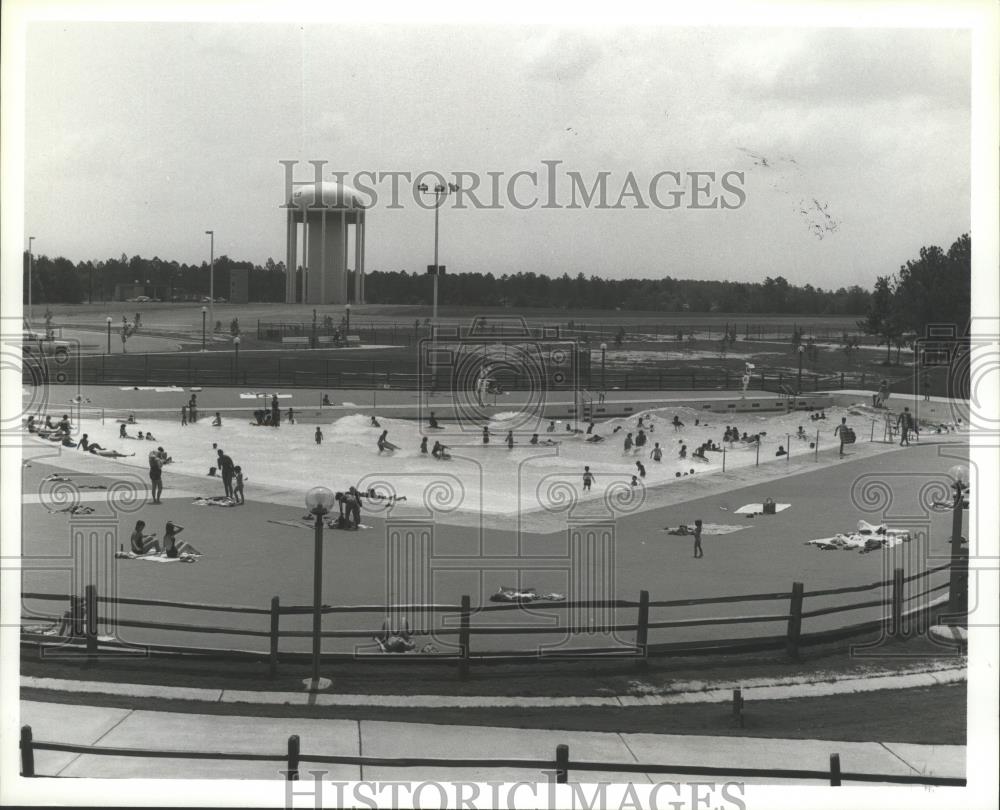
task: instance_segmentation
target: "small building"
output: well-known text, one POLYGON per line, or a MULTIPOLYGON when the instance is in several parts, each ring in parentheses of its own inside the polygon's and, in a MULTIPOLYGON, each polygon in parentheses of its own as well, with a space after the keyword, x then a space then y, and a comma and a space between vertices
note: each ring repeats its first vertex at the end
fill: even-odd
POLYGON ((228 299, 229 303, 242 304, 248 303, 249 291, 249 270, 246 268, 229 268, 229 292, 228 299))

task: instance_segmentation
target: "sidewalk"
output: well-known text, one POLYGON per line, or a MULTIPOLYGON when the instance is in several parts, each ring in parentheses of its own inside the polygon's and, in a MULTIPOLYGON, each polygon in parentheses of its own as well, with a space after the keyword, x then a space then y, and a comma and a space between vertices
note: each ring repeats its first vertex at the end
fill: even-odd
MULTIPOLYGON (((661 782, 672 779, 670 774, 630 774, 613 771, 614 762, 718 767, 828 769, 830 754, 839 752, 843 771, 964 777, 966 746, 919 745, 900 743, 856 742, 516 729, 371 721, 292 718, 256 718, 120 709, 21 701, 21 725, 31 725, 34 740, 111 747, 276 754, 275 762, 123 757, 35 751, 36 773, 41 776, 128 778, 232 778, 281 779, 288 736, 298 734, 303 754, 379 757, 554 758, 557 744, 568 744, 571 760, 609 763, 609 771, 570 775, 570 781, 661 782)), ((408 768, 385 766, 303 765, 303 770, 327 769, 326 780, 384 780, 545 781, 543 773, 501 768, 408 768)), ((751 784, 811 783, 794 780, 744 780, 751 784)))

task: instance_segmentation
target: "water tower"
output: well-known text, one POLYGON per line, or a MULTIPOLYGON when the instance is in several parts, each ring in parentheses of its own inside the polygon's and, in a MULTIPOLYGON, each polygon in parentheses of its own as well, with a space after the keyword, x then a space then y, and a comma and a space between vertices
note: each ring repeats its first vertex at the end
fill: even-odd
POLYGON ((294 191, 288 202, 287 217, 286 303, 331 304, 364 303, 364 258, 366 210, 360 194, 349 186, 331 180, 307 185, 294 191), (348 269, 354 270, 353 291, 348 282, 348 269), (301 286, 296 283, 296 269, 302 266, 301 286), (298 247, 300 236, 302 241, 301 255, 298 247), (353 264, 349 259, 353 250, 353 264))

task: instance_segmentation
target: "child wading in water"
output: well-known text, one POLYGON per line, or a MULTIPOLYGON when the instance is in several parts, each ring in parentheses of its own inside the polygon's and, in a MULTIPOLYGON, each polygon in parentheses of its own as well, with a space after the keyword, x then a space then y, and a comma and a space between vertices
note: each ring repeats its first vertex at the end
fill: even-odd
POLYGON ((583 487, 584 491, 590 491, 594 478, 589 466, 585 466, 583 477, 583 487))
POLYGON ((694 538, 694 557, 699 558, 704 557, 703 552, 701 539, 702 531, 702 520, 698 518, 695 522, 695 526, 693 534, 694 538))
POLYGON ((317 426, 314 436, 316 445, 322 444, 323 439, 323 435, 321 429, 317 426))

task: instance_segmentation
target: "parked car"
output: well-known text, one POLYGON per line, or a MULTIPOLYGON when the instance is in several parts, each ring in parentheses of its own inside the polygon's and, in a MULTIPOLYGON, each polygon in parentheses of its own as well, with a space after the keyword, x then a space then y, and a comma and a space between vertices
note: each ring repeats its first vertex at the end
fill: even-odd
POLYGON ((218 297, 215 299, 215 303, 226 303, 227 299, 223 297, 218 297))
POLYGON ((151 302, 152 298, 144 295, 140 295, 133 299, 135 303, 142 303, 151 302))
POLYGON ((204 296, 199 300, 203 303, 212 303, 212 299, 208 296, 204 296))

